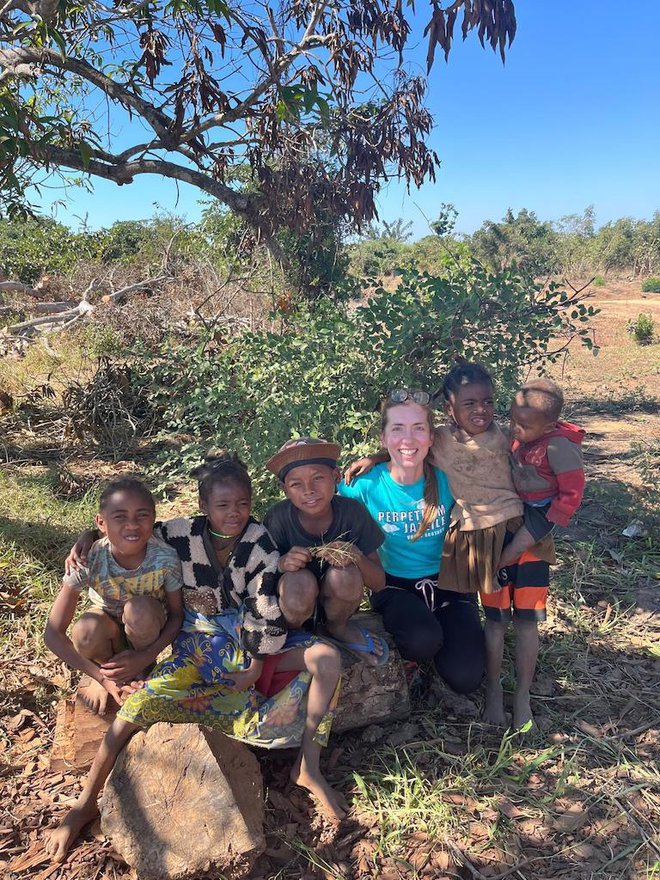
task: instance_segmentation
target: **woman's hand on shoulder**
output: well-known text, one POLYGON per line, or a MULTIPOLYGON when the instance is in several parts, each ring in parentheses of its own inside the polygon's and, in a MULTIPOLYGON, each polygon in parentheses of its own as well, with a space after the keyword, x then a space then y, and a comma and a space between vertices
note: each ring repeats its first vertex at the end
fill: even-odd
POLYGON ((375 463, 371 457, 364 457, 357 460, 347 467, 343 474, 344 481, 348 486, 353 479, 369 472, 374 467, 375 463))
POLYGON ((304 547, 294 546, 285 554, 280 557, 278 565, 278 569, 279 573, 294 572, 305 569, 312 559, 312 555, 309 549, 304 547))

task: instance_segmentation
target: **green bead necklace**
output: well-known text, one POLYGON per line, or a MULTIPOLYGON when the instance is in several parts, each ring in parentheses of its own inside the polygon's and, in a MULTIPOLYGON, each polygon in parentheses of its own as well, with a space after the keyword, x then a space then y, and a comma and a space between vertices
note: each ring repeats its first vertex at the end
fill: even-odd
POLYGON ((215 537, 221 539, 227 540, 233 538, 239 537, 235 535, 227 535, 217 532, 213 530, 209 527, 208 529, 210 534, 215 537))

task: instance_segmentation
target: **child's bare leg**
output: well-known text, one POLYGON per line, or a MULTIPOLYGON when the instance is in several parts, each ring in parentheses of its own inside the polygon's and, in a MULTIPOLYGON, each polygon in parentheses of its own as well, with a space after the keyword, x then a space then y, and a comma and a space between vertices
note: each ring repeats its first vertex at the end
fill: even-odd
MULTIPOLYGON (((100 666, 107 661, 121 649, 123 643, 121 629, 118 623, 102 610, 93 607, 83 614, 72 628, 71 639, 78 653, 100 666)), ((98 682, 86 676, 81 681, 78 693, 84 705, 92 711, 100 715, 105 713, 110 696, 107 690, 98 682)))
MULTIPOLYGON (((363 579, 357 566, 350 565, 344 568, 330 567, 324 577, 321 588, 321 599, 326 618, 326 628, 331 637, 341 642, 360 644, 364 643, 364 637, 358 626, 350 621, 350 617, 357 611, 363 596, 363 579)), ((382 646, 379 640, 375 638, 374 645, 375 655, 366 652, 361 656, 366 664, 375 666, 378 662, 378 656, 382 654, 382 646)))
POLYGON ((504 637, 508 622, 486 619, 485 626, 486 661, 486 701, 483 713, 483 719, 488 723, 503 727, 508 726, 503 702, 503 690, 501 682, 501 676, 504 646, 504 637))
MULTIPOLYGON (((160 601, 152 596, 134 596, 125 603, 122 619, 126 636, 131 646, 137 651, 143 650, 153 644, 158 637, 166 622, 166 612, 160 601)), ((137 676, 138 681, 146 677, 147 670, 142 670, 142 674, 137 676)))
POLYGON ((341 657, 339 651, 331 645, 319 642, 302 651, 291 651, 283 656, 278 668, 282 670, 287 669, 299 669, 302 662, 307 670, 312 676, 308 693, 305 726, 301 749, 290 775, 291 781, 305 788, 316 797, 325 813, 334 819, 340 820, 345 816, 348 806, 342 794, 331 787, 320 771, 320 760, 321 746, 314 738, 320 723, 329 707, 341 674, 341 657))
POLYGON ((318 582, 313 573, 307 569, 294 572, 286 572, 280 578, 278 584, 278 599, 281 610, 289 629, 300 629, 307 620, 313 616, 318 595, 318 582))
POLYGON ((534 724, 534 719, 530 704, 530 687, 534 678, 539 650, 539 639, 538 626, 536 620, 522 620, 516 616, 514 621, 516 652, 516 687, 514 696, 513 727, 518 730, 530 721, 534 724))
POLYGON ((305 650, 305 666, 312 676, 308 694, 306 719, 302 745, 298 758, 291 772, 292 781, 308 789, 318 800, 330 817, 340 820, 345 816, 348 806, 342 794, 331 787, 320 771, 320 760, 321 746, 314 738, 321 720, 327 712, 341 674, 341 657, 339 651, 332 646, 324 643, 318 643, 305 650))
POLYGON ((521 526, 507 546, 503 550, 499 561, 497 565, 498 570, 504 567, 514 564, 524 552, 532 547, 537 542, 525 526, 521 526))
POLYGON ((135 596, 125 602, 122 620, 127 638, 133 648, 137 651, 145 649, 156 641, 166 621, 166 613, 160 601, 152 596, 135 596))
POLYGON ((117 718, 109 728, 100 746, 85 782, 83 789, 74 806, 70 809, 57 828, 48 835, 46 842, 46 850, 54 862, 62 862, 71 846, 85 826, 98 816, 97 797, 113 767, 119 753, 127 741, 138 728, 130 722, 117 718))

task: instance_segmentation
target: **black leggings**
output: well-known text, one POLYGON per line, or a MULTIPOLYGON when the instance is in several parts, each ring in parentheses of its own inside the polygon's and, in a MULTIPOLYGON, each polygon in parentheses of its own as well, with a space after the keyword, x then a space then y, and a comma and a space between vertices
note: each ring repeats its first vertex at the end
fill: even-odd
MULTIPOLYGON (((435 610, 431 611, 421 596, 411 589, 388 587, 371 595, 371 605, 382 616, 385 628, 392 636, 399 652, 404 659, 422 663, 432 660, 439 674, 453 690, 459 693, 470 693, 479 687, 485 671, 485 642, 479 614, 476 594, 467 594, 434 588, 435 610)), ((388 583, 394 579, 388 576, 388 583)))

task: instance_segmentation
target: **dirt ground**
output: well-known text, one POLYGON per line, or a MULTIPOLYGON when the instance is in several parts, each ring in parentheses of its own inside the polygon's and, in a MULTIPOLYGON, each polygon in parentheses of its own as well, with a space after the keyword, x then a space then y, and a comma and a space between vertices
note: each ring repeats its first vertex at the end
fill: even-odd
MULTIPOLYGON (((555 570, 549 620, 542 628, 542 646, 534 697, 539 733, 525 737, 505 736, 478 723, 483 695, 455 696, 434 677, 419 679, 410 722, 352 733, 331 741, 325 763, 329 777, 354 803, 348 819, 337 828, 320 818, 308 796, 287 784, 290 755, 260 755, 267 792, 267 849, 249 876, 254 880, 306 878, 358 878, 443 880, 450 878, 540 880, 557 876, 571 880, 660 877, 660 779, 658 761, 660 722, 658 491, 660 424, 660 345, 641 348, 633 342, 625 326, 641 312, 652 314, 660 331, 660 295, 641 296, 639 283, 619 282, 596 291, 590 303, 602 310, 594 322, 599 356, 576 350, 552 372, 567 392, 566 418, 587 428, 584 448, 588 487, 581 513, 557 541, 561 565, 555 570)), ((54 724, 53 703, 71 688, 71 675, 35 646, 35 633, 17 616, 11 649, 0 661, 4 692, 0 704, 0 866, 8 880, 116 880, 135 877, 95 824, 62 866, 50 865, 43 852, 44 833, 59 820, 79 789, 80 775, 48 769, 54 724)), ((0 597, 4 614, 14 588, 0 556, 0 597)), ((513 680, 509 671, 503 684, 510 698, 513 680)))

